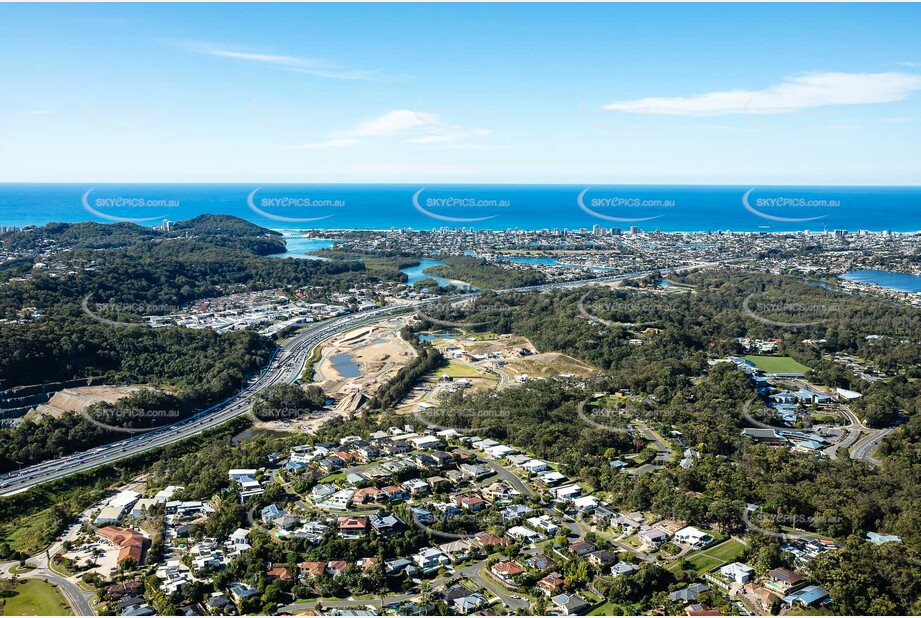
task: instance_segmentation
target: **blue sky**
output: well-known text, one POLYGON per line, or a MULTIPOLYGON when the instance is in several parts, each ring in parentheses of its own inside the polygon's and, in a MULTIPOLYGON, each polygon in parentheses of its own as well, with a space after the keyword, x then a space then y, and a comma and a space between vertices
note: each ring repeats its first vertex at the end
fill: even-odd
POLYGON ((921 116, 921 5, 593 5, 94 5, 3 5, 0 11, 0 182, 476 182, 754 184, 920 184, 921 116))

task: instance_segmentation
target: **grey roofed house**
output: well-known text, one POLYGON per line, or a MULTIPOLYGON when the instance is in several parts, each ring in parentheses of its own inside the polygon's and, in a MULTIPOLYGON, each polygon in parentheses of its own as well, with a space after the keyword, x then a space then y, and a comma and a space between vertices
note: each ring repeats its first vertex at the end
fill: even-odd
POLYGON ((121 616, 151 616, 156 614, 155 610, 147 604, 142 606, 135 606, 127 609, 122 612, 121 616))
POLYGON ((405 523, 399 517, 392 513, 374 513, 369 516, 369 523, 376 532, 380 534, 387 534, 398 531, 405 528, 405 523))
POLYGON ((602 567, 617 561, 617 555, 610 551, 602 549, 592 552, 587 555, 587 559, 594 564, 602 567))
POLYGON ((261 516, 263 523, 267 524, 277 518, 286 514, 286 511, 285 511, 274 504, 270 504, 261 510, 261 516))
POLYGON ((385 562, 385 573, 388 575, 395 575, 405 570, 410 575, 415 572, 415 566, 412 561, 404 558, 397 558, 393 560, 385 562))
POLYGON ((453 606, 457 612, 465 615, 477 610, 487 605, 488 601, 483 595, 478 592, 474 592, 453 600, 453 606))
POLYGON ((227 596, 222 593, 216 593, 204 604, 210 609, 222 609, 229 605, 233 605, 233 603, 227 596))
POLYGON ((369 480, 365 476, 359 473, 353 473, 355 472, 347 474, 346 479, 347 483, 351 485, 360 485, 365 483, 369 480))
POLYGON ((552 597, 552 601, 555 607, 565 615, 578 615, 589 608, 589 604, 576 595, 569 595, 565 593, 552 597))
POLYGON ((668 599, 673 602, 690 603, 697 601, 698 595, 709 590, 709 586, 701 583, 695 583, 681 590, 673 592, 668 595, 668 599))
POLYGON ((289 514, 285 514, 276 518, 272 522, 274 526, 283 530, 292 530, 300 524, 300 518, 294 515, 289 514))
POLYGON ((618 577, 616 576, 630 575, 634 573, 638 572, 639 569, 633 564, 623 561, 621 561, 611 567, 611 572, 613 576, 618 577))
POLYGON ((115 607, 120 611, 128 608, 145 603, 145 600, 143 596, 132 596, 120 600, 115 607))

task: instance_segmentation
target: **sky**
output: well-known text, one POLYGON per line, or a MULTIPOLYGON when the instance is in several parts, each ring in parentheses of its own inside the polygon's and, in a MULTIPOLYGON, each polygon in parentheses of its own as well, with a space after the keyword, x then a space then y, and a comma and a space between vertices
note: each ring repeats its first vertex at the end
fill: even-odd
POLYGON ((520 183, 921 185, 921 5, 733 4, 304 5, 0 4, 0 182, 141 182, 520 183))

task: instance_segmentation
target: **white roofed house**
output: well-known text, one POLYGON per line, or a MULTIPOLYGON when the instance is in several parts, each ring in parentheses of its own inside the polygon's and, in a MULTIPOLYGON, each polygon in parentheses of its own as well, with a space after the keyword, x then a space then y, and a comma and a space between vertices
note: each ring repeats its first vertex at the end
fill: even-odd
POLYGON ((438 437, 430 435, 426 435, 413 438, 410 441, 416 449, 434 449, 441 448, 445 445, 438 437))
POLYGON ((514 448, 499 444, 495 446, 485 449, 486 454, 491 458, 496 459, 500 459, 517 452, 514 448))
POLYGON ((566 480, 566 477, 558 471, 548 470, 549 471, 542 472, 538 474, 538 479, 543 483, 549 486, 558 484, 566 480))
POLYGON ((530 473, 533 474, 549 470, 549 465, 548 463, 538 459, 531 459, 521 464, 520 467, 530 473))
POLYGON ((733 562, 733 563, 725 565, 720 568, 720 572, 724 579, 730 582, 745 584, 752 580, 754 576, 754 569, 747 565, 739 562, 733 562))
POLYGON ((424 573, 435 571, 442 567, 451 564, 451 558, 438 548, 429 547, 421 549, 418 553, 413 556, 414 561, 424 573))
POLYGON ((675 542, 699 548, 707 545, 715 540, 711 536, 692 526, 688 526, 677 531, 674 536, 675 542))
POLYGON ((573 500, 581 495, 582 489, 577 485, 572 484, 550 489, 551 494, 557 501, 569 500, 573 500))
POLYGON ((573 503, 576 509, 583 512, 588 513, 592 512, 599 504, 599 500, 592 496, 583 496, 574 499, 573 503))
POLYGON ((506 535, 507 536, 528 544, 537 542, 543 539, 543 537, 539 532, 523 526, 513 526, 507 530, 506 535))
POLYGON ((529 526, 550 536, 556 535, 559 530, 559 526, 547 515, 540 515, 542 516, 528 518, 526 522, 529 526))

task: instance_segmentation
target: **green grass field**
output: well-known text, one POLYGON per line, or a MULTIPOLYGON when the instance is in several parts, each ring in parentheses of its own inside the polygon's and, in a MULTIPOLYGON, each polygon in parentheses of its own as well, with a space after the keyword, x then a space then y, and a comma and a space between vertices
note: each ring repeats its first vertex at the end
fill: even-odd
POLYGON ((790 357, 748 355, 743 357, 754 364, 758 369, 768 373, 806 373, 810 369, 799 363, 790 357))
POLYGON ((616 616, 627 615, 627 610, 620 605, 609 601, 597 607, 588 614, 590 616, 616 616))
POLYGON ((433 373, 435 378, 437 379, 446 374, 453 378, 482 378, 483 376, 476 368, 458 363, 453 362, 449 362, 448 366, 446 367, 436 369, 433 373))
POLYGON ((3 599, 3 615, 10 616, 50 616, 73 615, 69 607, 60 593, 55 586, 40 580, 27 580, 17 586, 9 596, 3 599))
MULTIPOLYGON (((703 573, 711 571, 727 563, 734 561, 744 551, 745 546, 737 541, 731 539, 725 542, 720 543, 702 551, 689 553, 686 557, 698 573, 703 573)), ((680 560, 676 560, 666 568, 673 572, 679 569, 680 560)))
POLYGON ((705 550, 704 553, 727 562, 734 561, 745 549, 744 545, 736 540, 730 539, 730 540, 705 550))

